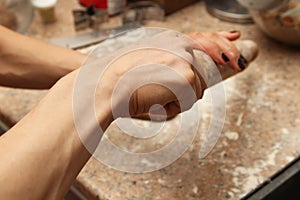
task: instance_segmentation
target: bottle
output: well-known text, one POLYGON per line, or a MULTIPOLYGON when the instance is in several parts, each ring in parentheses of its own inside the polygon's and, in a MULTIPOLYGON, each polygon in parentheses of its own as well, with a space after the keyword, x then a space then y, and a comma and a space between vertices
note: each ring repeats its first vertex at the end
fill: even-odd
POLYGON ((82 6, 87 7, 93 6, 98 9, 107 9, 107 0, 79 0, 79 2, 82 6))
POLYGON ((108 14, 111 16, 113 16, 122 12, 124 9, 126 5, 126 0, 79 0, 80 4, 86 7, 94 6, 97 9, 107 10, 108 14))

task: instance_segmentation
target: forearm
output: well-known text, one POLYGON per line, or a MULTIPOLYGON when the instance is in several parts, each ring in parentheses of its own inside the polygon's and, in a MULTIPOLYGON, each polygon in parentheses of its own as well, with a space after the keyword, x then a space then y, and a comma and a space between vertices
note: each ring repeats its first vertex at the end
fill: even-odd
MULTIPOLYGON (((90 156, 91 151, 87 151, 76 132, 74 123, 72 107, 72 93, 76 77, 82 81, 83 86, 78 94, 86 97, 80 101, 82 116, 80 120, 87 123, 90 121, 83 116, 87 111, 84 106, 91 106, 95 107, 97 119, 104 131, 113 120, 112 114, 113 106, 115 117, 129 117, 129 115, 138 116, 142 114, 147 114, 153 105, 162 105, 167 116, 174 116, 190 106, 203 94, 199 75, 193 71, 192 67, 189 63, 175 55, 161 50, 146 49, 129 53, 116 60, 105 70, 100 78, 95 72, 106 66, 100 60, 92 58, 86 78, 81 79, 76 76, 79 70, 74 71, 58 81, 51 89, 46 97, 41 101, 39 105, 6 134, 0 138, 0 159, 6 165, 0 165, 0 199, 17 199, 24 197, 31 199, 56 199, 61 198, 90 156), (155 68, 162 65, 169 66, 174 74, 164 68, 155 68), (168 87, 176 88, 179 94, 174 94, 168 87), (93 97, 89 96, 85 89, 92 89, 93 97), (94 106, 86 100, 92 98, 96 101, 94 106), (98 79, 95 87, 92 76, 98 79), (180 102, 184 102, 184 107, 180 108, 180 102), (154 69, 151 65, 158 64, 154 69), (126 82, 118 82, 122 80, 126 82)), ((88 126, 86 130, 85 137, 89 138, 93 132, 93 127, 88 126)), ((190 45, 179 42, 177 48, 182 49, 190 49, 190 45)), ((167 34, 161 39, 175 37, 174 41, 177 41, 177 34, 167 34)), ((217 51, 216 55, 220 56, 217 51)))
MULTIPOLYGON (((0 138, 0 152, 1 162, 6 164, 0 166, 0 199, 18 199, 25 197, 28 199, 61 199, 84 165, 91 156, 82 143, 75 129, 72 110, 72 91, 75 74, 74 72, 59 81, 51 89, 46 97, 40 102, 38 106, 25 117, 14 127, 0 138)), ((110 108, 109 97, 103 97, 99 110, 99 122, 103 130, 111 123, 112 119, 110 112, 110 108)))
POLYGON ((80 66, 85 59, 86 55, 67 49, 53 45, 25 36, 19 34, 0 26, 0 85, 12 87, 29 88, 35 88, 40 89, 49 88, 59 79, 80 66))

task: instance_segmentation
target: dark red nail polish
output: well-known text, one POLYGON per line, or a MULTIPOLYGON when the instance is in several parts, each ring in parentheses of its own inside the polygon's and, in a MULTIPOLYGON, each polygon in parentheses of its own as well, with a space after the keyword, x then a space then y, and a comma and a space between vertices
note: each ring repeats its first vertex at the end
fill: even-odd
POLYGON ((239 58, 243 61, 242 62, 245 64, 248 64, 248 62, 246 58, 242 55, 241 54, 239 58))
POLYGON ((227 63, 231 61, 230 60, 226 55, 225 53, 222 53, 221 56, 223 60, 227 63))
POLYGON ((238 65, 241 70, 244 70, 245 69, 247 64, 248 64, 248 62, 245 58, 244 56, 240 55, 239 59, 238 60, 238 65))
POLYGON ((231 31, 229 32, 231 33, 239 33, 241 31, 233 30, 231 31))

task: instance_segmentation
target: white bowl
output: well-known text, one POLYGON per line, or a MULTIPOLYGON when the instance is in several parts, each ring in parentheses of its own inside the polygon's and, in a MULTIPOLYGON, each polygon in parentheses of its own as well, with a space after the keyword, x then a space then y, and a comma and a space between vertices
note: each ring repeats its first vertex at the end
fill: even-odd
POLYGON ((273 8, 279 5, 285 1, 287 0, 237 0, 241 5, 249 9, 259 10, 263 10, 273 8))
POLYGON ((249 8, 250 13, 253 19, 260 29, 265 33, 272 38, 287 44, 300 46, 300 0, 238 0, 238 2, 245 6, 249 8))

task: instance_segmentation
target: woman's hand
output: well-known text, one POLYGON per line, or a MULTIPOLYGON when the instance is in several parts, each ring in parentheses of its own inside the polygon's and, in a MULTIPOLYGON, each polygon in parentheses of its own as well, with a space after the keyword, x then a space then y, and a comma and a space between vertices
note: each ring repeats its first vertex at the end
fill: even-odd
POLYGON ((237 71, 241 71, 241 67, 238 64, 240 53, 231 41, 239 38, 240 32, 206 32, 204 33, 192 33, 187 35, 195 41, 191 42, 184 39, 177 40, 178 35, 161 35, 151 39, 160 40, 159 42, 168 44, 184 55, 181 57, 165 50, 153 49, 143 49, 132 52, 125 55, 116 60, 108 69, 103 76, 99 85, 98 91, 109 90, 110 97, 105 97, 101 96, 97 97, 99 101, 104 98, 110 98, 114 109, 114 118, 121 117, 130 117, 144 118, 148 119, 150 110, 154 119, 171 118, 181 112, 188 110, 197 100, 201 98, 206 87, 202 77, 189 62, 189 56, 191 56, 191 49, 201 49, 206 51, 213 59, 218 64, 223 65, 228 64, 237 71), (168 69, 160 67, 162 65, 168 66, 168 69), (102 89, 101 85, 110 86, 102 89), (148 66, 156 64, 157 68, 148 66), (140 68, 139 71, 134 69, 140 68), (171 89, 176 87, 176 90, 171 89))
POLYGON ((240 37, 240 33, 239 31, 235 31, 227 32, 224 31, 220 32, 195 32, 188 34, 192 39, 196 40, 199 44, 213 59, 217 64, 222 65, 226 65, 230 64, 231 67, 238 71, 245 69, 247 62, 240 54, 240 53, 236 47, 232 42, 232 41, 236 40, 240 37))
MULTIPOLYGON (((64 195, 78 174, 93 152, 94 148, 88 149, 83 143, 82 136, 94 147, 98 145, 102 135, 96 134, 94 123, 85 118, 87 112, 86 107, 95 107, 97 116, 96 127, 100 124, 104 132, 114 118, 132 116, 139 117, 148 116, 149 110, 158 115, 162 114, 166 117, 171 117, 190 108, 197 99, 201 97, 206 87, 201 77, 190 63, 192 49, 201 49, 201 45, 217 63, 222 63, 219 53, 225 52, 236 69, 236 60, 239 56, 239 52, 233 50, 229 53, 235 47, 225 38, 231 38, 231 33, 199 33, 192 36, 197 42, 191 43, 186 40, 176 40, 177 35, 165 35, 170 37, 160 38, 153 38, 147 42, 156 43, 154 39, 158 39, 159 43, 166 44, 165 48, 172 48, 180 53, 181 57, 170 52, 158 49, 143 49, 134 51, 122 56, 109 66, 101 78, 96 90, 89 78, 83 79, 84 89, 80 94, 84 99, 78 103, 83 106, 79 111, 79 120, 87 126, 84 133, 79 136, 77 125, 74 120, 74 84, 80 73, 79 69, 65 76, 57 82, 35 108, 3 136, 0 137, 0 158, 4 165, 0 165, 0 184, 1 188, 0 199, 19 199, 25 197, 29 199, 62 199, 64 195), (95 98, 95 105, 90 104, 87 100, 94 97, 85 96, 86 90, 91 88, 95 98), (166 114, 162 112, 164 107, 166 114), (114 110, 116 115, 112 116, 114 110), (162 106, 152 106, 158 104, 162 106)), ((57 56, 58 61, 67 59, 66 63, 74 57, 65 50, 61 57, 57 56)), ((96 72, 101 66, 101 60, 106 58, 100 58, 95 66, 96 72)), ((48 73, 47 68, 40 68, 44 73, 48 73)), ((45 56, 40 58, 49 58, 45 52, 45 56)), ((62 66, 67 67, 64 61, 62 66)), ((44 80, 44 75, 39 77, 44 80)), ((95 112, 89 113, 94 116, 95 112)))

